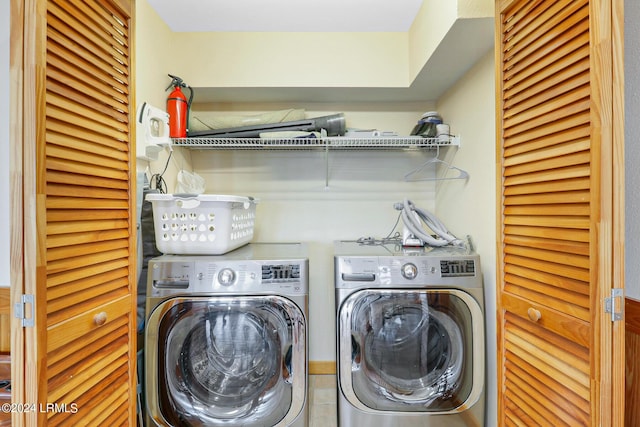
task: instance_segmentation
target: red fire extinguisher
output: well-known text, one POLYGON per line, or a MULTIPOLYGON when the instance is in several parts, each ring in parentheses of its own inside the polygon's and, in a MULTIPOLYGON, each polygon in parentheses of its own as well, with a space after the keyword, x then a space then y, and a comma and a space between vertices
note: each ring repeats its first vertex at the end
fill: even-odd
POLYGON ((167 112, 169 115, 169 136, 172 138, 186 138, 188 134, 188 118, 193 96, 193 89, 190 87, 179 77, 169 74, 172 80, 166 91, 172 87, 174 88, 167 98, 167 112), (190 92, 190 96, 188 101, 181 88, 188 88, 190 92))

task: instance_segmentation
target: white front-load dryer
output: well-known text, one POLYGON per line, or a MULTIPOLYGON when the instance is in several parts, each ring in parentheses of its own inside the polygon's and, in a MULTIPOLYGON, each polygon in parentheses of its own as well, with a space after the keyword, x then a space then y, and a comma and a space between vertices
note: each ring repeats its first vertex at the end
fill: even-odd
POLYGON ((307 332, 308 280, 308 261, 304 244, 265 244, 255 243, 221 256, 185 256, 165 255, 149 260, 145 346, 145 382, 148 425, 175 427, 179 426, 226 427, 306 427, 308 423, 307 391, 308 385, 307 332))
POLYGON ((466 248, 459 247, 403 249, 400 245, 350 242, 335 242, 335 271, 337 326, 338 425, 342 427, 459 427, 484 426, 485 408, 485 365, 484 300, 479 256, 466 248))

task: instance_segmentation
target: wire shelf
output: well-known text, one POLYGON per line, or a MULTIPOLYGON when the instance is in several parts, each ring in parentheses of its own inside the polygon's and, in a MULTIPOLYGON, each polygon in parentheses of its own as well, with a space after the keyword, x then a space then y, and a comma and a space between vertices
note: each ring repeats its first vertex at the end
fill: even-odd
POLYGON ((431 149, 448 146, 460 146, 460 136, 448 136, 448 142, 438 138, 426 138, 419 136, 406 136, 404 137, 372 137, 368 138, 356 137, 286 138, 208 138, 204 137, 192 138, 176 138, 172 140, 173 145, 196 149, 241 150, 283 150, 311 150, 315 149, 330 150, 412 150, 431 149))
POLYGON ((354 138, 350 137, 332 137, 326 138, 330 149, 400 149, 404 150, 431 149, 441 146, 459 145, 459 138, 455 136, 448 137, 446 141, 436 138, 427 138, 419 136, 406 136, 404 137, 374 137, 366 138, 358 137, 354 138))

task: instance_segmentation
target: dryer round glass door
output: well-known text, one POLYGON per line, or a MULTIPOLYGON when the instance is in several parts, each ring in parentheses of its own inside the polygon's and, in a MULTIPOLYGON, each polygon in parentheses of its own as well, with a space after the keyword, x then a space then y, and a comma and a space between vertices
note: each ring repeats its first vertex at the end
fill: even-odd
POLYGON ((275 296, 240 297, 176 298, 164 302, 151 314, 148 328, 157 331, 157 346, 148 346, 146 351, 158 351, 147 368, 149 375, 156 375, 156 384, 150 387, 158 397, 148 404, 153 417, 158 417, 170 425, 245 426, 276 425, 288 416, 296 416, 304 402, 304 393, 300 403, 295 388, 306 387, 305 320, 299 308, 287 299, 275 296))
POLYGON ((469 294, 456 290, 361 290, 351 295, 342 303, 339 313, 339 380, 344 394, 352 404, 363 409, 388 411, 443 412, 454 411, 474 404, 483 386, 484 366, 484 349, 483 320, 480 306, 469 294))

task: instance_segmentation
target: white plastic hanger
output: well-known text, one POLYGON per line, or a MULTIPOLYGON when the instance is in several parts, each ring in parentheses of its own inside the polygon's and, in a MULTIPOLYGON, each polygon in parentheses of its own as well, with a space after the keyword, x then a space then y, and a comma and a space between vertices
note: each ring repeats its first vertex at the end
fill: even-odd
POLYGON ((443 160, 439 159, 439 148, 438 146, 435 156, 425 162, 417 168, 405 174, 404 178, 406 182, 427 181, 437 181, 457 179, 469 179, 469 174, 465 170, 458 168, 443 160), (427 167, 436 164, 445 164, 448 170, 454 170, 458 172, 457 176, 446 177, 448 176, 439 177, 415 177, 427 167))

